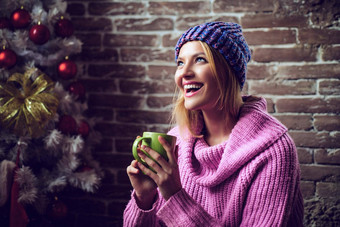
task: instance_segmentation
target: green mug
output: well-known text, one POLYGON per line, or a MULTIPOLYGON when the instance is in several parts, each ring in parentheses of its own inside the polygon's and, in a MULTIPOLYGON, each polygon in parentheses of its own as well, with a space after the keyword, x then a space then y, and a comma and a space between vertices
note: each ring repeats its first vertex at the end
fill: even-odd
MULTIPOLYGON (((142 142, 142 145, 148 146, 149 147, 157 152, 167 161, 168 161, 168 157, 167 156, 166 151, 160 143, 158 139, 158 136, 162 136, 169 144, 174 150, 176 143, 176 137, 162 133, 152 132, 144 132, 142 137, 137 138, 134 142, 132 148, 132 152, 135 159, 139 162, 143 164, 155 172, 152 168, 148 166, 146 162, 141 158, 138 156, 137 149, 139 143, 142 142)), ((142 149, 141 149, 148 157, 155 161, 147 152, 142 149)))

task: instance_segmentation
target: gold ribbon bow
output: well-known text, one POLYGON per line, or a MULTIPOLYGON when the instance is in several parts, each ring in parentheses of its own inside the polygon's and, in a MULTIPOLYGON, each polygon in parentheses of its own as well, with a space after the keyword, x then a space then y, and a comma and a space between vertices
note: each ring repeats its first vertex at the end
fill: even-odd
POLYGON ((53 93, 54 83, 48 76, 42 73, 35 68, 30 68, 23 74, 15 73, 8 78, 6 83, 0 84, 0 122, 2 126, 12 131, 19 136, 23 136, 28 134, 32 137, 40 137, 44 131, 44 128, 48 121, 52 119, 56 112, 58 107, 59 101, 53 93), (35 78, 34 80, 34 75, 39 75, 35 78))

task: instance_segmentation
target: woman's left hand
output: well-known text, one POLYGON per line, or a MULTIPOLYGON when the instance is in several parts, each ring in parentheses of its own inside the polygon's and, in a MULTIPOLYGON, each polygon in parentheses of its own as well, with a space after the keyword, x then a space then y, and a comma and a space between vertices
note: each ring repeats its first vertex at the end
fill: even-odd
POLYGON ((156 171, 156 173, 146 167, 142 164, 138 162, 139 168, 147 175, 154 180, 158 187, 164 199, 167 200, 173 195, 182 189, 177 161, 178 152, 177 151, 178 147, 176 146, 174 151, 170 146, 166 140, 163 137, 159 136, 158 139, 166 151, 169 161, 166 161, 160 154, 148 147, 143 145, 142 148, 145 151, 155 160, 148 158, 141 150, 138 154, 146 163, 156 171))

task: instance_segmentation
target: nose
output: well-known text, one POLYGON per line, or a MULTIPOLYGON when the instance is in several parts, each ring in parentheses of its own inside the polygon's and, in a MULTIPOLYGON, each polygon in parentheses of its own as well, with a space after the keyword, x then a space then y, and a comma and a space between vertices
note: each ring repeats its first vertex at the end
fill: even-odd
POLYGON ((195 75, 191 65, 189 64, 185 64, 185 65, 178 67, 175 74, 175 81, 178 87, 182 87, 183 79, 187 80, 191 78, 195 75))
POLYGON ((176 73, 176 77, 185 78, 189 78, 195 76, 194 71, 191 64, 189 62, 188 64, 184 64, 183 66, 177 68, 176 73))

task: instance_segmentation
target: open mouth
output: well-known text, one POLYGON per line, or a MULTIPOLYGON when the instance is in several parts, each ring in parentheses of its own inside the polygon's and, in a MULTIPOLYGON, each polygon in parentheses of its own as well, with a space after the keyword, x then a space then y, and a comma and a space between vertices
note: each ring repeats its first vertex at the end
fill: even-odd
POLYGON ((196 91, 200 90, 203 86, 203 84, 186 84, 188 85, 184 85, 184 89, 186 94, 198 92, 196 91))

